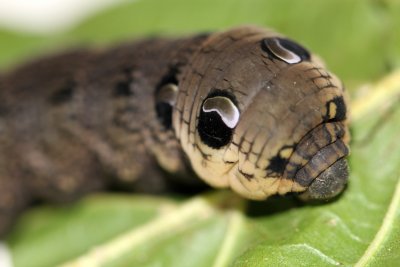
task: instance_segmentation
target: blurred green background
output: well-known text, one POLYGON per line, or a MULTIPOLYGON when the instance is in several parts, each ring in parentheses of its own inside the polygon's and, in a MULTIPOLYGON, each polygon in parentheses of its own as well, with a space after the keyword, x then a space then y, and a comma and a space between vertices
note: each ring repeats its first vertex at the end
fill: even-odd
POLYGON ((393 0, 326 0, 322 1, 308 0, 297 1, 287 0, 211 0, 195 1, 173 0, 140 0, 130 1, 106 10, 90 18, 74 29, 44 37, 30 34, 22 34, 0 29, 0 69, 4 69, 27 58, 40 55, 47 52, 79 45, 107 44, 134 39, 139 36, 146 36, 158 34, 169 35, 179 35, 202 31, 218 30, 244 24, 255 24, 270 27, 285 34, 302 43, 323 58, 331 70, 344 80, 352 92, 362 82, 375 80, 391 70, 400 66, 400 2, 393 0))

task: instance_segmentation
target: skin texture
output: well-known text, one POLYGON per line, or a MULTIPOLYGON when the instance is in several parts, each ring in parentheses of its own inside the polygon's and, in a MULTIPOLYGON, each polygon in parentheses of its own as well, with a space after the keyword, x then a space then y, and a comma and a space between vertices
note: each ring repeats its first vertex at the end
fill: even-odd
POLYGON ((271 195, 298 192, 305 199, 330 199, 344 190, 348 175, 347 164, 344 158, 349 152, 347 146, 349 138, 346 120, 346 97, 341 82, 326 70, 320 60, 300 46, 271 31, 255 27, 241 27, 224 32, 177 39, 149 39, 104 50, 78 50, 37 60, 0 75, 0 236, 5 234, 20 213, 35 200, 58 202, 72 201, 88 193, 111 187, 119 186, 136 191, 155 193, 167 191, 175 182, 194 186, 193 172, 213 187, 230 187, 239 194, 250 199, 265 199, 271 195))

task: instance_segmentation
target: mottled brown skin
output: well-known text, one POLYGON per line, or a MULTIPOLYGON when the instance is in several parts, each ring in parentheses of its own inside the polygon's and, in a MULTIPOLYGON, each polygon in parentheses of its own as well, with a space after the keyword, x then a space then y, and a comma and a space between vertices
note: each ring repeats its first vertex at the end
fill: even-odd
POLYGON ((132 186, 134 190, 149 192, 163 191, 168 186, 163 173, 156 162, 158 157, 165 157, 170 172, 186 172, 186 166, 178 144, 171 131, 166 131, 157 119, 154 108, 154 90, 164 75, 168 75, 175 66, 184 65, 192 51, 204 37, 174 40, 154 39, 121 46, 106 51, 75 51, 38 60, 5 74, 0 81, 0 220, 0 237, 18 214, 34 200, 39 199, 54 202, 72 201, 90 192, 97 191, 116 183, 112 178, 124 186, 132 186))
POLYGON ((164 177, 166 173, 183 183, 191 183, 191 165, 197 175, 215 187, 230 187, 239 194, 251 199, 264 199, 271 195, 298 191, 304 198, 327 199, 341 193, 347 180, 347 164, 343 159, 348 153, 348 133, 346 123, 345 97, 341 83, 327 71, 315 56, 292 65, 271 56, 271 52, 263 46, 263 39, 280 36, 270 31, 255 27, 242 27, 225 32, 178 39, 149 39, 104 50, 79 50, 37 60, 0 76, 0 237, 6 233, 20 212, 36 200, 59 202, 72 201, 86 194, 117 184, 139 191, 158 193, 170 188, 170 182, 164 177), (234 129, 223 134, 228 142, 219 148, 199 135, 199 117, 205 116, 200 109, 205 100, 222 92, 222 100, 237 106, 241 116, 234 129), (171 93, 170 85, 179 90, 168 111, 168 105, 157 106, 163 92, 171 93))

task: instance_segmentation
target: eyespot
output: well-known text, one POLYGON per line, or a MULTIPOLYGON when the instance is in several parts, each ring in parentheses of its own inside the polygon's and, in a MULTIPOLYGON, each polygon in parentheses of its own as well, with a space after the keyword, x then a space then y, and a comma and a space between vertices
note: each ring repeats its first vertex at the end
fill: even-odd
POLYGON ((310 61, 310 54, 305 48, 293 41, 288 39, 274 37, 276 38, 266 38, 262 40, 262 49, 272 56, 289 64, 294 64, 298 63, 302 61, 310 61))
POLYGON ((156 87, 155 94, 155 107, 158 120, 161 122, 165 129, 171 129, 172 125, 172 111, 175 104, 178 93, 179 88, 178 87, 178 81, 177 77, 179 72, 177 66, 171 66, 168 71, 160 80, 156 87))
POLYGON ((168 83, 160 88, 156 93, 156 110, 157 116, 160 121, 166 129, 167 129, 171 128, 172 122, 172 111, 174 104, 175 106, 176 99, 178 92, 178 87, 177 85, 172 83, 168 83))
POLYGON ((346 120, 346 116, 347 110, 346 105, 344 99, 340 96, 336 96, 331 100, 326 103, 326 107, 327 113, 323 116, 323 120, 331 122, 340 121, 346 120))
POLYGON ((228 144, 232 137, 233 131, 239 122, 240 112, 232 98, 222 91, 217 91, 209 96, 202 104, 199 118, 198 129, 201 140, 207 145, 216 149, 220 148, 228 144))

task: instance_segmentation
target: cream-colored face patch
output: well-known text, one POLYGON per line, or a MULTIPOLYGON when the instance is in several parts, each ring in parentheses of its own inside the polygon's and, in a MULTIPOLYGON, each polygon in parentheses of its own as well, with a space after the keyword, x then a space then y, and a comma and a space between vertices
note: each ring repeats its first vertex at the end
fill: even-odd
POLYGON ((291 156, 293 152, 293 148, 291 147, 287 147, 289 148, 285 148, 281 150, 280 151, 280 157, 286 159, 287 159, 291 156))

